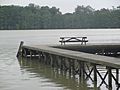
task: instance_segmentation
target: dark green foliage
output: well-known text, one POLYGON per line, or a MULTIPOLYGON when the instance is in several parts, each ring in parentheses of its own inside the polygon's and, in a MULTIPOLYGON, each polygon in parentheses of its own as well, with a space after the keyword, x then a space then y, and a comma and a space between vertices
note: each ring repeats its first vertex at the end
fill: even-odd
POLYGON ((75 8, 75 12, 71 13, 62 14, 59 10, 58 8, 54 7, 50 8, 47 6, 43 6, 41 7, 37 5, 31 4, 29 4, 29 5, 25 7, 15 6, 0 6, 0 29, 3 30, 7 29, 11 30, 16 29, 69 29, 87 28, 120 28, 120 6, 116 7, 118 8, 110 9, 106 9, 104 8, 100 10, 95 10, 91 7, 89 6, 83 7, 85 6, 77 6, 77 8, 75 8))

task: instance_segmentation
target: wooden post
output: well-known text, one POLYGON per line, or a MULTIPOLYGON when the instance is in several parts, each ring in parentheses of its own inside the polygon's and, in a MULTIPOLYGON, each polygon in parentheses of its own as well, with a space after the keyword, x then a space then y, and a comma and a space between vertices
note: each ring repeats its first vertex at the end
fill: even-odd
POLYGON ((85 78, 85 73, 84 75, 85 67, 84 62, 81 61, 80 64, 80 74, 81 80, 84 80, 85 78))
POLYGON ((56 55, 52 55, 53 63, 53 67, 56 67, 56 55))
POLYGON ((112 70, 109 66, 108 68, 108 85, 110 90, 112 90, 112 70))
POLYGON ((22 51, 22 47, 24 43, 22 40, 20 43, 20 45, 16 56, 19 57, 17 56, 21 55, 22 51))
POLYGON ((26 49, 22 49, 22 57, 27 57, 27 53, 26 49))
POLYGON ((63 57, 61 57, 60 60, 60 70, 63 70, 63 57))
POLYGON ((47 64, 47 55, 44 51, 44 64, 47 64))
POLYGON ((96 64, 93 64, 94 76, 94 86, 96 89, 97 85, 97 71, 96 64))
POLYGON ((30 50, 30 59, 32 59, 32 50, 30 50))
POLYGON ((60 56, 58 55, 56 55, 56 67, 57 69, 60 68, 60 56))
POLYGON ((42 53, 38 52, 38 56, 39 54, 38 59, 41 60, 41 54, 42 53))
POLYGON ((54 59, 55 57, 55 66, 58 70, 59 66, 58 63, 59 57, 60 56, 55 55, 54 59))
POLYGON ((83 83, 85 79, 85 72, 84 74, 85 70, 85 67, 84 62, 80 61, 79 62, 79 81, 83 83))
POLYGON ((79 79, 81 76, 81 63, 82 62, 78 61, 79 65, 79 79))
POLYGON ((69 67, 69 74, 71 77, 71 59, 68 60, 69 65, 68 69, 69 67))
POLYGON ((44 56, 43 58, 43 52, 40 52, 39 55, 41 64, 42 63, 43 63, 44 56))
POLYGON ((94 82, 97 82, 97 71, 95 63, 93 66, 94 70, 94 82))
POLYGON ((49 63, 49 53, 45 53, 46 61, 45 59, 45 64, 48 65, 49 63))
POLYGON ((72 58, 72 71, 74 77, 75 74, 75 62, 72 58))
POLYGON ((51 64, 50 53, 48 53, 47 60, 48 60, 47 64, 50 65, 51 64))
POLYGON ((119 69, 116 69, 116 78, 117 82, 115 83, 117 84, 118 81, 119 83, 119 69))
POLYGON ((53 56, 54 55, 50 54, 50 63, 53 68, 54 66, 54 61, 53 56))

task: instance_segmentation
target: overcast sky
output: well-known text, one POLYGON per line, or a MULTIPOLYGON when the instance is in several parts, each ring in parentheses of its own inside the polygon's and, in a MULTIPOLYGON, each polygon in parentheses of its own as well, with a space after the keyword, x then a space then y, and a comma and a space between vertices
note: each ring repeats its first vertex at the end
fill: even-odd
POLYGON ((86 6, 89 5, 95 9, 108 8, 112 8, 112 6, 116 6, 115 7, 120 5, 120 0, 0 0, 0 5, 18 5, 25 6, 29 4, 29 3, 33 3, 41 6, 47 6, 51 7, 54 6, 61 9, 59 10, 64 13, 69 12, 73 12, 74 10, 77 6, 78 5, 82 5, 86 6))

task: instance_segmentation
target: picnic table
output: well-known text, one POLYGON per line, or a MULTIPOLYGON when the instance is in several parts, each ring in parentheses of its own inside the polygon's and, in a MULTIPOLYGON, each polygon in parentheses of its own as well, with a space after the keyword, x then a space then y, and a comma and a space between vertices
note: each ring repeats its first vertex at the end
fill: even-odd
POLYGON ((58 41, 62 44, 60 45, 65 45, 66 42, 81 42, 81 46, 82 45, 84 44, 85 46, 87 41, 88 43, 87 37, 60 37, 60 41, 58 41))

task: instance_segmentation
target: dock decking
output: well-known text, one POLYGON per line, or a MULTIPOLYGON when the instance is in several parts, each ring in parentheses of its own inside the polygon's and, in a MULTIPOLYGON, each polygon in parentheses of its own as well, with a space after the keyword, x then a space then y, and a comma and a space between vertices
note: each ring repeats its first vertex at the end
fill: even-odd
POLYGON ((41 46, 35 45, 37 46, 23 46, 24 49, 35 50, 39 52, 40 51, 41 52, 48 53, 64 57, 78 60, 85 62, 94 63, 95 64, 99 64, 107 66, 116 68, 120 68, 120 59, 118 58, 104 56, 91 54, 82 52, 75 51, 62 49, 50 47, 49 46, 45 46, 39 45, 41 46))

